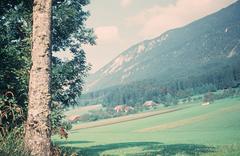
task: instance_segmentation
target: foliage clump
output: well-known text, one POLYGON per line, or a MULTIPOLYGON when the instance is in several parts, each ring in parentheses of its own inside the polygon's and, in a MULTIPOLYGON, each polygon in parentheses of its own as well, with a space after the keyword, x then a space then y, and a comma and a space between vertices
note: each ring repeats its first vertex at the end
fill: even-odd
POLYGON ((22 126, 18 128, 15 128, 4 137, 1 137, 0 140, 1 144, 0 145, 0 154, 4 155, 5 156, 31 156, 26 152, 24 150, 24 141, 23 143, 24 130, 22 126))
MULTIPOLYGON (((1 60, 0 69, 0 127, 1 135, 5 137, 3 141, 7 144, 1 146, 0 151, 12 151, 7 149, 14 148, 11 146, 21 147, 21 138, 19 144, 11 142, 11 138, 16 128, 20 127, 23 129, 23 125, 27 115, 29 74, 31 67, 31 53, 32 15, 33 0, 18 0, 14 1, 2 0, 0 3, 0 55, 1 60)), ((95 44, 95 37, 93 33, 93 29, 86 27, 85 23, 90 14, 84 7, 89 4, 89 0, 69 0, 65 1, 61 0, 53 0, 52 31, 52 47, 53 52, 52 63, 52 80, 51 84, 52 100, 52 113, 51 115, 52 119, 51 123, 53 129, 52 134, 57 134, 61 126, 62 127, 67 130, 71 128, 71 124, 64 120, 63 110, 68 106, 78 104, 75 100, 81 93, 84 81, 85 78, 90 67, 86 61, 85 52, 82 47, 83 44, 95 44), (72 58, 68 60, 63 60, 58 57, 57 53, 63 53, 67 50, 72 56, 72 58)), ((14 151, 11 155, 15 155, 14 151)))

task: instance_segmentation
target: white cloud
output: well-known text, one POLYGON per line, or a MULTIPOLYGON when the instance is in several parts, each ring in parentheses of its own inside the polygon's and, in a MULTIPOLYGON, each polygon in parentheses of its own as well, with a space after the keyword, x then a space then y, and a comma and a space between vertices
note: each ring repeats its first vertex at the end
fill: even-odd
POLYGON ((85 50, 87 58, 87 61, 93 65, 92 68, 91 73, 95 72, 101 67, 109 62, 121 52, 123 51, 122 48, 121 48, 124 40, 123 39, 122 40, 119 32, 119 28, 116 26, 103 26, 99 27, 96 27, 95 29, 95 33, 97 36, 97 41, 96 39, 97 45, 93 46, 88 45, 84 45, 83 48, 85 50))
POLYGON ((121 6, 125 8, 131 5, 131 4, 133 0, 121 0, 120 5, 121 3, 121 6))
POLYGON ((101 27, 97 27, 95 30, 95 33, 97 37, 97 43, 99 44, 111 42, 118 40, 120 38, 119 36, 119 32, 118 27, 114 26, 105 26, 101 27))
POLYGON ((202 0, 177 0, 175 4, 173 4, 163 7, 159 5, 154 6, 150 8, 144 10, 137 14, 137 15, 127 18, 126 22, 132 26, 136 26, 141 28, 139 35, 145 39, 155 37, 168 30, 171 29, 185 25, 195 20, 205 16, 214 12, 235 1, 237 0, 202 0))

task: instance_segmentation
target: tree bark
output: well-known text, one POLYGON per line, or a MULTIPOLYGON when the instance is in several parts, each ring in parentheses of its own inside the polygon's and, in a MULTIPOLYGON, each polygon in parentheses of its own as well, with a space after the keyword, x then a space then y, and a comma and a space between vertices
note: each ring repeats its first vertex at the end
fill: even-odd
POLYGON ((33 23, 32 46, 32 65, 30 73, 29 92, 28 116, 25 128, 25 148, 31 155, 42 156, 47 156, 51 155, 51 135, 50 114, 51 92, 50 93, 51 71, 51 18, 52 14, 51 10, 52 6, 52 0, 34 0, 33 9, 33 23))

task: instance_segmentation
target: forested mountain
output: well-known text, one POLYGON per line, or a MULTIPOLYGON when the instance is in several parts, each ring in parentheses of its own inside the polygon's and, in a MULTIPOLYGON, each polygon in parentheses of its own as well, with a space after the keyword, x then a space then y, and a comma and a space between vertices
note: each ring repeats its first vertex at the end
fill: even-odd
POLYGON ((203 18, 181 28, 168 31, 156 38, 151 40, 144 41, 129 48, 108 64, 97 72, 89 77, 86 87, 86 93, 82 98, 81 102, 84 104, 88 103, 118 104, 133 104, 142 103, 147 100, 154 100, 157 102, 165 102, 169 99, 177 99, 210 91, 238 86, 240 81, 240 1, 239 1, 213 14, 203 18))
POLYGON ((222 68, 225 63, 229 63, 234 58, 239 57, 240 51, 240 0, 230 6, 219 11, 218 12, 196 21, 184 27, 168 31, 158 37, 151 40, 144 41, 131 47, 122 53, 108 64, 94 74, 89 77, 86 86, 86 91, 93 91, 118 85, 127 84, 131 82, 144 80, 147 79, 156 79, 160 81, 163 81, 204 74, 208 72, 214 71, 222 68))

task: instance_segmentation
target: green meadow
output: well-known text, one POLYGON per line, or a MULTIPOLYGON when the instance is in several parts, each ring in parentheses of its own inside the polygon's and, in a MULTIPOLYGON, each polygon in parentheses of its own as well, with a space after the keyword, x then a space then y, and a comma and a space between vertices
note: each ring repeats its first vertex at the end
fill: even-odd
MULTIPOLYGON (((175 111, 143 118, 123 122, 90 128, 78 128, 79 125, 75 125, 72 131, 69 132, 69 137, 67 140, 61 139, 57 136, 53 138, 56 143, 77 151, 79 155, 95 156, 100 155, 137 155, 142 156, 149 155, 164 155, 168 156, 173 155, 217 155, 215 156, 224 155, 240 155, 240 97, 236 98, 229 98, 218 100, 207 106, 202 106, 200 102, 193 103, 188 107, 175 111)), ((182 107, 184 105, 179 105, 175 108, 182 107)))

